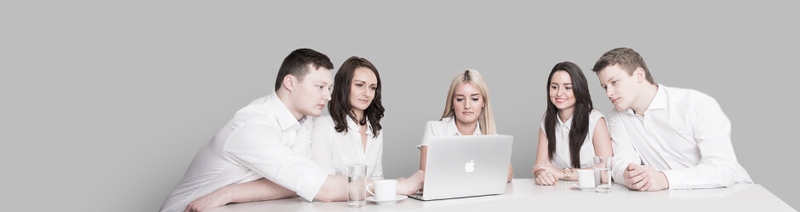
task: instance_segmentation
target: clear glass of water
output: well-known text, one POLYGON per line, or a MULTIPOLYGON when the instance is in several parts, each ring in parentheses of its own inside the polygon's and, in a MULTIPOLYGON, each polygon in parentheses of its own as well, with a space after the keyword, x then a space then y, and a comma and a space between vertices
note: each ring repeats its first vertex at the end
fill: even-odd
POLYGON ((366 166, 361 164, 354 165, 349 165, 347 168, 347 180, 348 178, 347 189, 348 207, 353 208, 359 208, 363 207, 366 203, 366 187, 367 181, 366 170, 366 166))
POLYGON ((594 180, 595 178, 595 191, 598 193, 609 193, 611 190, 612 182, 611 177, 613 168, 612 157, 608 156, 593 156, 593 166, 595 175, 594 180))

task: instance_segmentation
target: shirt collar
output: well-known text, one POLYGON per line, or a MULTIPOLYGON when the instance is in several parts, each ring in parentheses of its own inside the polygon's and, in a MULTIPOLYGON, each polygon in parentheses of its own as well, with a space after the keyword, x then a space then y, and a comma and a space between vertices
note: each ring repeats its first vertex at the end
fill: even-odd
POLYGON ((658 87, 656 95, 650 105, 648 109, 648 110, 653 109, 662 109, 667 108, 667 96, 665 88, 663 85, 659 84, 658 87))
MULTIPOLYGON (((461 135, 456 125, 455 121, 454 116, 450 116, 448 117, 442 118, 442 122, 444 122, 447 127, 448 133, 447 135, 457 136, 461 136, 461 135)), ((472 135, 481 135, 482 133, 481 134, 480 124, 477 124, 476 128, 472 135)))
MULTIPOLYGON (((359 132, 359 126, 353 119, 348 116, 346 116, 346 121, 347 119, 349 131, 354 132, 359 132)), ((367 137, 371 137, 373 135, 372 131, 372 127, 368 119, 366 120, 367 128, 366 134, 370 136, 367 137)))
POLYGON ((273 113, 281 129, 282 130, 286 130, 291 128, 297 125, 302 125, 307 120, 307 116, 303 116, 300 120, 295 119, 293 115, 285 105, 278 97, 276 94, 273 94, 268 96, 264 104, 263 104, 269 111, 273 111, 273 113))
POLYGON ((569 118, 566 122, 562 122, 562 119, 560 118, 560 114, 556 113, 557 117, 557 127, 564 127, 569 131, 571 127, 572 120, 574 116, 574 115, 569 118))
MULTIPOLYGON (((667 108, 667 102, 668 98, 666 93, 665 86, 664 86, 660 84, 658 86, 657 92, 654 98, 651 102, 647 109, 645 111, 645 115, 648 111, 652 110, 657 109, 663 109, 667 108)), ((634 110, 632 109, 634 108, 630 108, 626 110, 628 114, 636 115, 634 110)))

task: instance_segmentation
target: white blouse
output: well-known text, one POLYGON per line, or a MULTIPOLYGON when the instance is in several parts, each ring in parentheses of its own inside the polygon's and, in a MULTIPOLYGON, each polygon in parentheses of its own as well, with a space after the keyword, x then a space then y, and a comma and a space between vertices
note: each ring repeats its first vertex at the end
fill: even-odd
POLYGON ((346 166, 354 164, 363 164, 367 166, 367 175, 370 180, 380 180, 384 178, 382 169, 383 137, 384 130, 381 129, 377 137, 373 137, 372 126, 367 121, 367 139, 365 151, 359 131, 358 125, 351 119, 347 117, 348 127, 348 132, 337 133, 334 127, 335 125, 331 116, 323 116, 315 118, 311 137, 313 154, 312 159, 326 170, 329 174, 346 175, 346 166))
MULTIPOLYGON (((571 160, 569 150, 569 134, 574 115, 565 122, 562 122, 560 117, 557 113, 557 122, 555 130, 556 149, 552 159, 551 157, 551 163, 560 169, 571 167, 571 160)), ((592 159, 595 154, 594 146, 592 141, 594 130, 598 121, 604 117, 602 113, 595 109, 590 112, 588 133, 579 152, 580 156, 580 168, 587 168, 592 167, 592 159)), ((540 125, 540 129, 546 133, 544 125, 544 119, 543 117, 540 125)))
MULTIPOLYGON (((421 144, 416 147, 420 150, 422 146, 428 146, 430 137, 439 136, 461 136, 455 123, 455 120, 453 116, 445 117, 438 121, 429 121, 426 126, 421 144)), ((472 135, 482 135, 480 125, 476 123, 477 125, 472 135)))

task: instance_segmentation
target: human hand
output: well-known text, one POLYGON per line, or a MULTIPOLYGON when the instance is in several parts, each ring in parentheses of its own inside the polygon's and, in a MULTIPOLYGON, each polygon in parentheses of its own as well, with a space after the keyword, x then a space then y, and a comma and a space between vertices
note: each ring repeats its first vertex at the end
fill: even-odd
POLYGON ((664 173, 657 170, 650 166, 630 164, 627 168, 624 174, 626 181, 626 185, 630 188, 634 190, 643 191, 656 191, 663 190, 669 188, 669 184, 667 179, 664 173))
POLYGON ((633 190, 644 191, 656 191, 663 190, 669 188, 669 182, 664 173, 654 169, 653 167, 633 164, 629 164, 624 174, 625 182, 626 186, 633 190))
POLYGON ((409 195, 413 194, 422 189, 424 178, 424 170, 419 170, 408 178, 399 178, 397 188, 397 194, 404 195, 409 195))
POLYGON ((555 185, 558 181, 558 177, 548 169, 539 169, 534 173, 536 176, 536 183, 540 185, 548 186, 555 185))
MULTIPOLYGON (((554 174, 563 172, 563 170, 556 167, 556 166, 549 162, 540 162, 535 165, 533 169, 534 174, 534 176, 536 172, 540 170, 547 170, 554 174)), ((558 175, 556 175, 556 178, 558 178, 558 175)))
POLYGON ((225 205, 225 204, 229 203, 226 193, 221 188, 211 193, 198 198, 189 203, 183 212, 198 212, 225 205))
POLYGON ((630 163, 626 168, 623 174, 626 186, 633 190, 646 191, 650 186, 650 173, 643 167, 646 167, 641 165, 630 163))

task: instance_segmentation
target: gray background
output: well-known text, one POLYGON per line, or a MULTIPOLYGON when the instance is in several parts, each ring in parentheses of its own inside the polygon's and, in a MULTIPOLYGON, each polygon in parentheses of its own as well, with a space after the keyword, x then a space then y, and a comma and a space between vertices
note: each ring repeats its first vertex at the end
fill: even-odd
POLYGON ((327 54, 337 68, 349 56, 356 55, 370 59, 379 69, 384 83, 385 169, 387 178, 406 177, 418 168, 418 145, 426 121, 438 119, 443 109, 448 83, 458 71, 469 68, 481 71, 490 87, 499 133, 515 136, 513 159, 516 178, 530 178, 537 140, 536 127, 545 108, 545 86, 547 74, 555 63, 567 60, 580 64, 588 78, 596 107, 606 113, 611 107, 590 68, 603 51, 622 46, 632 47, 643 55, 657 82, 668 86, 698 89, 716 98, 733 123, 732 140, 739 160, 755 180, 795 208, 800 207, 798 199, 788 197, 798 189, 798 181, 785 171, 796 151, 794 127, 799 114, 791 111, 795 79, 799 46, 797 24, 800 17, 793 1, 760 1, 756 3, 706 2, 679 3, 599 2, 529 3, 401 2, 307 2, 274 4, 245 2, 168 1, 92 2, 4 2, 0 4, 0 81, 3 147, 1 151, 3 206, 38 211, 65 209, 72 211, 156 211, 183 174, 195 153, 227 122, 234 112, 252 100, 271 93, 279 63, 291 50, 307 46, 327 54))

